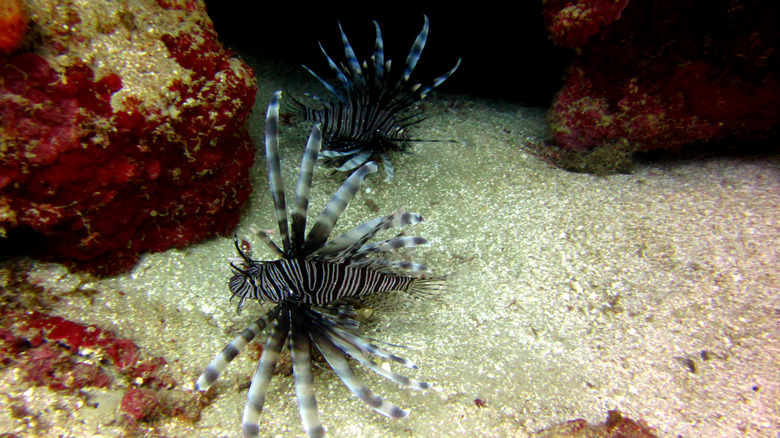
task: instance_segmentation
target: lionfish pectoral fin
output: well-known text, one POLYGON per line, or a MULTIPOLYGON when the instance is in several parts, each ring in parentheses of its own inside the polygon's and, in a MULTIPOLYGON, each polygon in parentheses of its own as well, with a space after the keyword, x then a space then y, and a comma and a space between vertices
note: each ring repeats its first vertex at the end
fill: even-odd
POLYGON ((267 341, 247 395, 247 401, 243 412, 242 427, 244 437, 254 438, 259 436, 259 418, 262 412, 265 399, 275 366, 278 361, 280 352, 287 338, 290 323, 287 315, 277 319, 267 341))
POLYGON ((199 377, 194 388, 199 391, 206 391, 217 379, 227 366, 240 352, 246 345, 250 342, 269 324, 277 318, 279 308, 275 308, 256 320, 238 336, 232 341, 216 356, 199 377))
POLYGON ((348 388, 354 394, 376 411, 388 417, 395 418, 402 418, 409 415, 409 410, 404 410, 393 404, 386 401, 361 382, 354 374, 342 353, 326 336, 316 335, 315 342, 318 349, 337 375, 348 388))
POLYGON ((309 336, 303 324, 297 320, 301 315, 294 315, 291 323, 289 336, 290 342, 290 348, 293 364, 293 371, 296 391, 299 407, 300 416, 307 435, 312 438, 324 436, 325 430, 321 422, 313 387, 313 378, 311 356, 311 345, 309 336))
MULTIPOLYGON (((357 335, 348 331, 333 326, 329 331, 334 342, 339 339, 356 348, 362 352, 366 352, 371 354, 400 364, 411 369, 418 369, 418 366, 412 361, 393 354, 377 346, 357 335)), ((337 344, 341 347, 343 345, 337 344)))
POLYGON ((335 170, 344 172, 346 171, 350 171, 366 163, 370 158, 373 152, 369 149, 363 149, 354 154, 349 154, 353 156, 346 161, 341 165, 335 168, 335 170))
POLYGON ((386 175, 385 182, 391 182, 394 177, 394 169, 391 161, 388 154, 385 152, 381 152, 380 155, 384 168, 386 175))
MULTIPOLYGON (((413 379, 403 375, 384 368, 368 357, 365 353, 370 353, 382 357, 387 356, 383 354, 378 354, 376 352, 387 353, 359 337, 355 337, 361 342, 355 342, 355 339, 350 340, 338 335, 337 333, 329 333, 325 335, 339 350, 353 358, 376 373, 402 386, 419 390, 423 390, 431 388, 431 384, 413 379), (367 345, 372 348, 366 348, 367 345)), ((406 362, 407 366, 414 369, 418 367, 411 362, 405 359, 393 356, 406 362)))

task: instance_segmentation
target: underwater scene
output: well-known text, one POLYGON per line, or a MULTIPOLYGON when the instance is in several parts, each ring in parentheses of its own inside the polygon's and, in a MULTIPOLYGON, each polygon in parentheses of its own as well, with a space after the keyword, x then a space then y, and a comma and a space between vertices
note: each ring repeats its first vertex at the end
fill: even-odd
MULTIPOLYGON (((0 320, 0 437, 450 437, 776 437, 780 426, 780 154, 768 153, 640 160, 614 171, 575 172, 561 168, 560 149, 549 149, 550 138, 562 132, 549 108, 451 91, 447 85, 469 61, 455 57, 423 73, 414 70, 428 38, 435 39, 437 20, 420 12, 402 42, 380 37, 392 21, 367 22, 372 41, 352 51, 350 27, 329 23, 333 38, 306 67, 255 54, 237 54, 222 48, 203 4, 193 1, 141 1, 120 7, 77 2, 0 0, 0 56, 0 135, 0 320), (28 23, 11 46, 13 18, 28 23), (385 62, 383 47, 394 46, 393 64, 385 62)), ((600 160, 626 159, 620 152, 600 160)))

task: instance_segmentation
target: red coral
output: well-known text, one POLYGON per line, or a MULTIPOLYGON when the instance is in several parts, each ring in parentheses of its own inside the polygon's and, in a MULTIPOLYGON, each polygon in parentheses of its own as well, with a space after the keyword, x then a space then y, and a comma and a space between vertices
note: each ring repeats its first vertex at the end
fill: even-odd
POLYGON ((121 401, 121 411, 128 415, 134 421, 150 420, 159 415, 160 402, 156 393, 153 391, 137 389, 133 388, 126 392, 121 401))
POLYGON ((140 350, 132 340, 118 338, 111 332, 92 325, 84 325, 59 317, 46 315, 35 312, 22 314, 10 311, 6 311, 2 319, 3 326, 10 328, 0 332, 0 351, 11 361, 19 360, 29 365, 23 366, 31 377, 31 381, 61 390, 62 382, 69 381, 70 377, 64 374, 72 375, 72 380, 66 387, 79 388, 86 385, 93 386, 107 386, 107 377, 98 370, 76 365, 75 361, 66 367, 64 365, 71 357, 81 355, 85 350, 89 350, 91 355, 105 359, 104 363, 112 365, 117 372, 131 379, 141 379, 145 385, 154 388, 172 388, 176 383, 160 369, 167 363, 164 359, 158 357, 142 360, 140 350))
MULTIPOLYGON (((185 12, 193 22, 188 31, 161 36, 173 60, 194 73, 173 81, 163 102, 145 101, 133 94, 120 103, 111 100, 123 87, 123 71, 115 71, 96 78, 92 65, 78 63, 55 70, 43 56, 25 52, 2 59, 0 66, 0 189, 0 233, 29 228, 43 236, 43 245, 36 249, 39 256, 102 274, 110 274, 130 268, 143 251, 160 251, 189 244, 233 230, 239 218, 238 211, 251 193, 247 174, 254 160, 253 145, 243 125, 254 101, 256 87, 250 82, 251 68, 228 62, 230 53, 220 46, 202 7, 196 1, 163 2, 166 8, 185 12)), ((50 44, 64 46, 52 50, 68 53, 67 34, 50 44)), ((78 22, 78 13, 69 10, 61 15, 70 22, 78 22)))

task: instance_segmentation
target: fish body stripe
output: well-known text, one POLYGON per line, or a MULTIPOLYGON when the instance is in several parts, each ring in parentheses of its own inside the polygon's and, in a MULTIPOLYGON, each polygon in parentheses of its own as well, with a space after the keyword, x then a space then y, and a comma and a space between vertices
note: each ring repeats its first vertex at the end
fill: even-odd
POLYGON ((290 260, 279 260, 255 266, 247 271, 250 275, 236 274, 230 282, 231 290, 235 296, 271 301, 277 303, 287 300, 313 305, 323 305, 347 296, 355 297, 396 290, 409 291, 416 278, 389 274, 365 267, 352 267, 342 263, 329 263, 296 259, 290 260))

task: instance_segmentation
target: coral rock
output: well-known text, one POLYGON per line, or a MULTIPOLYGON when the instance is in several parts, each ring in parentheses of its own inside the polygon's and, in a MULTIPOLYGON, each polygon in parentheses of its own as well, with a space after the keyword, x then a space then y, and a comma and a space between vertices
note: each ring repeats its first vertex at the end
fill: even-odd
POLYGON ((581 0, 576 2, 547 0, 543 6, 550 38, 561 46, 577 48, 578 56, 566 75, 566 83, 556 96, 551 112, 551 126, 554 140, 558 145, 571 150, 590 150, 625 138, 637 151, 681 148, 695 142, 705 142, 724 138, 753 139, 777 135, 780 130, 780 30, 776 25, 780 15, 780 6, 764 1, 718 0, 707 2, 581 0))
POLYGON ((43 237, 38 255, 106 275, 130 268, 142 252, 182 247, 217 234, 229 233, 238 221, 238 211, 250 194, 248 174, 255 152, 244 125, 256 93, 252 69, 221 47, 201 1, 71 2, 52 0, 33 3, 38 10, 30 11, 35 23, 36 44, 33 51, 0 56, 0 184, 0 235, 31 231, 43 237))

